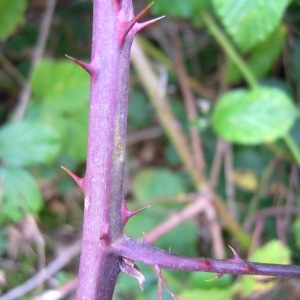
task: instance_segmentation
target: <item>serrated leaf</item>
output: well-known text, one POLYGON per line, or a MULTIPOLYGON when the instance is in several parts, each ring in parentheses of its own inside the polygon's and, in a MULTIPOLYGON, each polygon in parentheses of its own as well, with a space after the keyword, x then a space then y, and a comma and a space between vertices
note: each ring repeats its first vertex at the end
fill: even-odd
POLYGON ((26 171, 21 169, 9 168, 0 168, 0 184, 3 190, 3 192, 0 203, 1 207, 1 213, 2 219, 8 219, 13 221, 17 221, 21 219, 26 213, 30 213, 37 212, 42 206, 42 200, 40 192, 34 178, 32 177, 30 173, 26 171))
POLYGON ((24 122, 9 124, 2 127, 0 131, 0 159, 4 162, 6 166, 15 167, 19 167, 30 166, 42 163, 46 163, 52 161, 57 155, 60 149, 59 134, 52 128, 48 125, 38 122, 32 122, 24 121, 24 122))
MULTIPOLYGON (((280 26, 263 42, 257 45, 249 54, 246 59, 247 64, 250 69, 257 79, 261 79, 270 72, 274 66, 274 62, 278 59, 284 45, 287 35, 287 30, 285 26, 280 26)), ((239 83, 242 79, 242 75, 236 65, 230 62, 229 63, 227 71, 227 75, 228 80, 231 84, 235 84, 239 83)))
MULTIPOLYGON (((152 13, 156 15, 167 15, 168 17, 181 18, 189 18, 196 15, 199 15, 199 11, 200 12, 208 8, 210 4, 210 0, 200 0, 202 1, 196 0, 175 1, 173 0, 162 0, 155 2, 155 4, 151 9, 152 13)), ((149 4, 150 3, 154 1, 148 0, 149 4)))
POLYGON ((154 199, 166 197, 182 193, 184 193, 186 190, 184 182, 181 176, 166 169, 162 168, 149 168, 138 173, 135 177, 133 183, 133 191, 137 199, 141 201, 145 201, 150 199, 154 199))
POLYGON ((22 25, 25 21, 25 11, 27 4, 27 0, 19 0, 15 1, 9 0, 1 0, 0 3, 0 18, 1 22, 0 31, 0 41, 4 41, 13 33, 17 26, 18 26, 22 25))
POLYGON ((297 111, 293 103, 287 94, 278 89, 274 88, 261 87, 250 91, 245 89, 239 89, 231 91, 221 96, 214 108, 212 116, 212 123, 216 133, 226 140, 241 144, 259 144, 265 142, 271 142, 285 135, 293 125, 297 117, 297 111))
POLYGON ((214 9, 225 29, 230 35, 243 53, 249 50, 259 43, 265 40, 269 34, 271 34, 279 24, 285 10, 290 1, 291 0, 238 0, 240 1, 232 0, 213 0, 214 9))

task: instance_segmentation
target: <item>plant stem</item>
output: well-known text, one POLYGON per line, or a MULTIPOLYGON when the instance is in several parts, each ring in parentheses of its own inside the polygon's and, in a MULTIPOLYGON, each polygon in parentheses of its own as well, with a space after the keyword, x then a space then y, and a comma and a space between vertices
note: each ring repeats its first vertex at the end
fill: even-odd
POLYGON ((80 64, 89 71, 91 76, 88 145, 86 170, 83 187, 85 200, 84 207, 84 216, 82 246, 77 294, 77 299, 103 300, 111 299, 114 289, 116 278, 119 271, 119 258, 111 253, 109 248, 112 243, 123 235, 124 223, 122 217, 123 185, 125 158, 127 118, 128 87, 130 56, 130 49, 134 34, 128 34, 123 43, 118 41, 124 37, 121 30, 123 25, 133 18, 133 9, 131 0, 122 1, 122 6, 118 1, 94 0, 93 11, 93 28, 92 59, 89 65, 80 64))
POLYGON ((235 49, 232 44, 227 37, 219 27, 213 18, 208 12, 205 12, 201 14, 204 22, 210 31, 211 33, 216 39, 226 53, 229 58, 235 63, 237 67, 243 75, 249 86, 253 89, 258 87, 258 83, 256 79, 247 65, 239 54, 235 49))
POLYGON ((287 133, 283 138, 284 141, 287 146, 293 155, 296 161, 298 166, 300 167, 300 151, 298 147, 291 136, 291 135, 287 133))

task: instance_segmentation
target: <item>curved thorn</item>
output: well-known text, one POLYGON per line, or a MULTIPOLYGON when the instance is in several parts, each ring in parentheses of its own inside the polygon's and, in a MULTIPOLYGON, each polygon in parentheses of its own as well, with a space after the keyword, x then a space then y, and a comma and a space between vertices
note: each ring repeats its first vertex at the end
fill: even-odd
POLYGON ((65 167, 63 166, 61 166, 62 169, 67 172, 80 188, 83 190, 84 184, 84 178, 81 178, 76 175, 71 171, 65 167))
MULTIPOLYGON (((131 20, 123 23, 121 25, 121 30, 119 34, 119 45, 122 46, 125 40, 126 36, 132 27, 148 12, 153 5, 155 3, 153 2, 151 3, 137 15, 131 20)), ((136 33, 138 31, 137 29, 136 33)))
POLYGON ((233 260, 237 262, 243 262, 244 260, 240 258, 236 251, 229 245, 228 246, 231 250, 234 256, 233 260))
POLYGON ((85 63, 77 59, 66 54, 65 55, 66 57, 81 67, 85 70, 90 74, 92 73, 92 69, 90 65, 90 64, 85 63))

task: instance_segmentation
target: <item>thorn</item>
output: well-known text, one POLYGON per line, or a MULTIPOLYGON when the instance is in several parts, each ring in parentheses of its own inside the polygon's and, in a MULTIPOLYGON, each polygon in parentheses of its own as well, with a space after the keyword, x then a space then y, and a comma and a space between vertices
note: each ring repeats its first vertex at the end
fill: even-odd
POLYGON ((84 186, 84 178, 81 178, 76 175, 71 171, 70 170, 63 166, 61 166, 62 169, 67 172, 80 188, 83 190, 84 186))
MULTIPOLYGON (((153 6, 154 2, 151 3, 137 15, 131 20, 123 23, 121 25, 121 31, 119 35, 119 45, 122 46, 125 40, 126 36, 130 30, 150 9, 153 6)), ((137 32, 148 25, 150 25, 150 23, 148 24, 147 24, 141 28, 139 26, 136 29, 135 33, 137 32)), ((147 21, 149 22, 144 22, 147 23, 152 21, 147 21)), ((155 22, 154 20, 151 24, 155 22)), ((145 23, 141 23, 141 25, 143 24, 145 23)))
POLYGON ((136 33, 145 28, 151 25, 164 18, 165 16, 164 14, 163 16, 156 18, 155 18, 151 20, 140 23, 136 23, 135 26, 135 33, 136 33))
POLYGON ((220 278, 225 274, 221 273, 218 273, 216 276, 210 279, 205 280, 207 281, 207 282, 216 280, 220 278))
POLYGON ((150 207, 151 205, 146 206, 135 210, 133 211, 128 210, 125 199, 123 199, 122 204, 123 220, 124 224, 132 217, 145 209, 150 207))
POLYGON ((234 256, 235 257, 231 260, 233 260, 237 262, 244 262, 244 260, 240 258, 236 251, 229 245, 228 246, 231 250, 234 256))
POLYGON ((143 282, 145 281, 145 277, 143 275, 140 271, 138 267, 135 265, 133 260, 123 257, 122 256, 120 263, 120 270, 124 273, 132 277, 136 278, 142 291, 143 291, 144 287, 143 286, 143 282))
POLYGON ((66 57, 81 67, 85 70, 90 74, 92 73, 92 70, 91 65, 83 62, 66 54, 65 55, 66 57))
POLYGON ((146 209, 151 207, 151 205, 149 205, 135 210, 133 211, 129 211, 128 209, 128 213, 129 217, 128 218, 132 217, 142 211, 146 209))

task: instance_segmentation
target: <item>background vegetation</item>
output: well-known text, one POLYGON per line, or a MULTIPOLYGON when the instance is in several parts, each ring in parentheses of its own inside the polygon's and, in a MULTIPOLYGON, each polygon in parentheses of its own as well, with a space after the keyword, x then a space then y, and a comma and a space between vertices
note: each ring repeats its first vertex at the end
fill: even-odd
MULTIPOLYGON (((299 5, 298 1, 276 0, 259 1, 255 0, 157 0, 151 11, 154 15, 167 17, 139 35, 133 51, 130 98, 128 117, 128 138, 126 184, 126 198, 131 208, 152 204, 150 208, 133 218, 126 227, 128 235, 138 238, 145 236, 146 241, 180 254, 222 258, 231 256, 230 249, 225 245, 232 245, 242 257, 261 262, 300 264, 299 250, 300 244, 299 191, 300 141, 299 102, 300 70, 299 5), (204 207, 187 210, 190 205, 200 201, 194 178, 201 183, 208 182, 245 234, 241 239, 225 226, 226 221, 214 211, 204 207), (159 82, 159 88, 151 89, 151 75, 159 82), (216 227, 222 234, 213 234, 216 227), (144 62, 150 64, 150 74, 144 62), (189 169, 189 158, 194 163, 189 169), (138 53, 143 53, 144 63, 138 53)), ((0 287, 3 293, 19 285, 63 255, 67 258, 42 286, 35 287, 34 291, 20 299, 61 299, 57 298, 40 298, 36 295, 55 290, 71 295, 76 286, 77 259, 82 219, 82 194, 73 182, 59 167, 64 166, 78 174, 84 174, 86 152, 89 80, 85 73, 65 58, 65 53, 88 62, 90 57, 92 1, 86 0, 57 1, 55 11, 51 15, 51 7, 56 1, 18 0, 1 0, 0 5, 0 119, 1 123, 0 134, 0 254, 0 287), (44 47, 40 37, 44 32, 47 41, 44 47), (49 19, 49 32, 47 32, 47 15, 49 19)), ((195 273, 163 272, 168 287, 182 299, 297 299, 300 287, 299 281, 252 277, 233 278, 230 274, 212 282, 213 274, 195 273)), ((146 278, 144 294, 133 279, 120 274, 114 299, 156 299, 157 285, 155 272, 147 267, 141 267, 146 278)), ((140 10, 147 5, 146 1, 135 1, 136 11, 140 10)))

